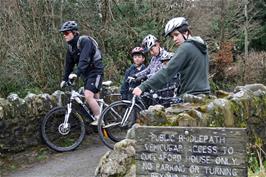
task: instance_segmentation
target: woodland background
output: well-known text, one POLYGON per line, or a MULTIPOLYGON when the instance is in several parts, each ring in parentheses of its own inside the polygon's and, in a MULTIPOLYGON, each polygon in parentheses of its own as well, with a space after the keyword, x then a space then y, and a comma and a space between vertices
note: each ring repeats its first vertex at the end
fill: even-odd
MULTIPOLYGON (((266 0, 0 0, 0 97, 5 97, 12 92, 18 93, 20 97, 24 97, 28 92, 39 93, 52 93, 59 88, 63 73, 65 53, 67 48, 62 35, 57 31, 65 20, 76 20, 80 25, 81 34, 86 34, 95 38, 99 44, 103 53, 105 66, 105 80, 113 80, 118 86, 121 82, 125 71, 131 63, 130 53, 131 49, 140 44, 143 38, 148 34, 153 34, 159 38, 163 46, 171 51, 175 51, 175 47, 170 39, 165 39, 162 35, 165 25, 169 19, 179 16, 185 16, 189 21, 193 35, 202 37, 208 44, 210 63, 210 71, 209 78, 213 92, 219 89, 230 91, 237 85, 256 83, 266 84, 266 0)), ((261 176, 265 176, 266 161, 265 152, 260 148, 262 143, 258 140, 255 145, 255 150, 249 154, 249 168, 252 172, 263 171, 261 176)))
POLYGON ((201 36, 208 44, 210 60, 210 80, 213 91, 219 89, 230 90, 236 85, 259 82, 266 85, 266 0, 142 0, 0 0, 0 37, 1 41, 0 54, 0 97, 5 97, 12 91, 24 97, 27 92, 46 92, 50 93, 59 88, 59 84, 62 78, 66 45, 62 35, 58 31, 61 24, 67 20, 76 20, 80 25, 81 33, 93 36, 98 42, 103 53, 105 66, 105 80, 109 79, 119 84, 127 67, 131 64, 130 50, 141 43, 144 36, 151 33, 158 37, 165 48, 175 52, 175 46, 169 39, 165 39, 162 35, 166 22, 173 17, 185 16, 189 21, 193 34, 201 36))

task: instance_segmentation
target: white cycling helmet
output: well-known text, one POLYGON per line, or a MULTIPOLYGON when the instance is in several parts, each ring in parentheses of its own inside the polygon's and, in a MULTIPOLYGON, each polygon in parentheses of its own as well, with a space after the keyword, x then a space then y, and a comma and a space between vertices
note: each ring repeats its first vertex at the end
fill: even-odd
POLYGON ((164 52, 161 57, 160 60, 162 62, 166 61, 171 59, 174 54, 175 53, 169 52, 164 52))
POLYGON ((148 35, 143 39, 142 44, 143 47, 145 52, 147 52, 157 43, 155 42, 159 40, 153 35, 150 34, 148 35))
MULTIPOLYGON (((175 18, 174 18, 168 21, 165 27, 165 37, 167 36, 176 29, 180 28, 184 26, 188 27, 188 23, 186 19, 183 17, 177 17, 175 18)), ((181 31, 179 32, 183 32, 185 31, 181 31)))

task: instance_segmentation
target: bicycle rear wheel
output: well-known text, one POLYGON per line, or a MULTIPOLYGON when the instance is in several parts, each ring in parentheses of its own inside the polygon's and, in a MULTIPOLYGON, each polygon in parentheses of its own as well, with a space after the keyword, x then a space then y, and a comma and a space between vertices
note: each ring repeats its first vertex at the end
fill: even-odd
POLYGON ((79 146, 84 138, 85 134, 85 126, 82 117, 73 109, 69 116, 67 127, 64 127, 64 121, 66 112, 66 108, 64 107, 59 107, 54 109, 47 113, 42 121, 41 126, 41 134, 44 141, 50 148, 56 151, 61 152, 69 151, 73 150, 79 146))
POLYGON ((140 106, 136 105, 135 105, 129 115, 129 113, 128 113, 130 108, 131 106, 131 102, 117 101, 106 107, 101 115, 100 120, 99 118, 98 130, 100 137, 101 140, 108 148, 113 149, 114 144, 124 139, 125 139, 128 130, 133 126, 136 121, 136 119, 139 115, 141 110, 143 110, 140 106), (128 119, 122 126, 122 119, 128 114, 128 119))

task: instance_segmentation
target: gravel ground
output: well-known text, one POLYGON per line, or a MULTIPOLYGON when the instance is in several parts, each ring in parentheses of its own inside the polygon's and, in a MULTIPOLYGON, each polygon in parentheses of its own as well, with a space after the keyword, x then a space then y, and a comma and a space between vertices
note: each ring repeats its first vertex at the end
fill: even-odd
POLYGON ((9 177, 94 177, 94 173, 97 166, 102 155, 106 153, 108 150, 99 140, 97 135, 94 134, 94 136, 89 136, 86 141, 82 143, 81 147, 80 147, 74 151, 70 152, 62 153, 53 153, 44 161, 39 161, 32 164, 26 165, 22 168, 20 168, 4 176, 9 177))

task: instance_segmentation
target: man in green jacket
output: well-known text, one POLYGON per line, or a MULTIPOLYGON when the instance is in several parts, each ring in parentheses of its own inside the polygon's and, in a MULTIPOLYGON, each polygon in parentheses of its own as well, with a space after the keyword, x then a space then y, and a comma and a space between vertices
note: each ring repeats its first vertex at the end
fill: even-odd
POLYGON ((159 71, 153 76, 138 87, 133 90, 133 95, 140 96, 142 92, 152 89, 157 90, 165 86, 165 84, 171 80, 178 72, 182 75, 180 79, 181 85, 179 91, 178 96, 181 96, 186 93, 195 95, 200 94, 210 94, 210 88, 208 80, 208 76, 209 62, 208 56, 207 47, 204 41, 199 37, 192 37, 191 32, 188 27, 188 21, 183 17, 172 18, 166 25, 165 28, 165 36, 170 36, 178 47, 175 53, 170 61, 167 66, 159 71))

